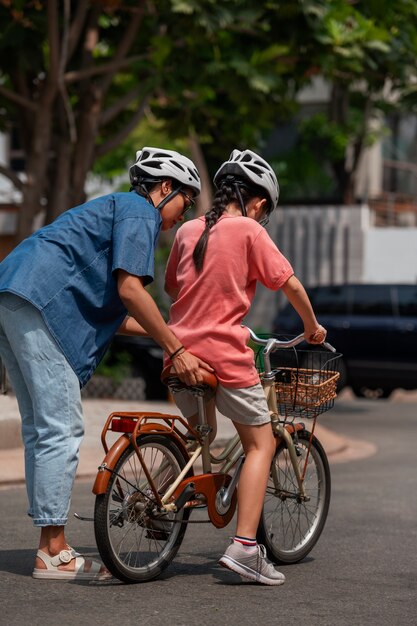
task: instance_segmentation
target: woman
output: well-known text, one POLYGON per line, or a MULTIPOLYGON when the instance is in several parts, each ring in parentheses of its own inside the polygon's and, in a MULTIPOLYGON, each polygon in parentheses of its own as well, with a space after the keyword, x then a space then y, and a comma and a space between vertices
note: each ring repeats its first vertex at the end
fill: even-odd
MULTIPOLYGON (((282 585, 286 578, 266 559, 264 547, 256 544, 256 532, 261 514, 269 471, 275 448, 267 404, 255 365, 252 350, 247 346, 248 331, 241 325, 254 297, 257 280, 274 291, 281 288, 304 322, 304 337, 311 343, 323 343, 327 332, 317 321, 305 290, 295 276, 291 266, 272 241, 263 227, 278 203, 279 189, 275 173, 266 161, 250 150, 233 150, 229 160, 222 164, 214 179, 217 190, 211 210, 204 216, 184 224, 177 233, 167 266, 165 288, 174 301, 171 308, 169 326, 185 347, 213 367, 219 382, 214 401, 219 411, 232 420, 241 439, 246 458, 239 481, 237 526, 236 535, 220 560, 220 564, 247 578, 269 585, 282 585)), ((176 393, 175 401, 186 418, 196 421, 196 409, 193 397, 176 393)))
POLYGON ((28 513, 36 527, 40 529, 40 540, 33 573, 34 578, 51 580, 92 579, 104 572, 99 562, 84 558, 68 545, 65 533, 71 494, 84 429, 80 393, 80 389, 92 375, 116 331, 128 334, 149 334, 172 356, 177 373, 184 382, 192 384, 201 379, 200 367, 208 367, 186 351, 176 354, 182 345, 165 323, 155 303, 144 287, 153 280, 155 247, 160 231, 169 229, 182 219, 192 200, 200 191, 200 179, 194 164, 186 157, 176 152, 155 148, 144 148, 136 154, 136 162, 130 169, 131 189, 129 193, 115 193, 95 199, 65 212, 56 220, 21 243, 0 265, 0 355, 5 364, 17 398, 22 419, 22 435, 25 448, 25 470, 29 506, 28 513))

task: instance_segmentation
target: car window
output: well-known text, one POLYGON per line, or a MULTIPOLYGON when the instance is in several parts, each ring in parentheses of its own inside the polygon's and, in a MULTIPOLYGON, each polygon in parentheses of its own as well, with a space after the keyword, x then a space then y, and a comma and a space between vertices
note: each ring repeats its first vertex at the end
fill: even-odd
POLYGON ((399 315, 403 317, 417 317, 417 285, 399 285, 397 288, 397 292, 399 315))
POLYGON ((394 315, 391 294, 391 287, 388 285, 358 285, 353 288, 352 314, 366 316, 378 316, 387 315, 391 316, 394 315))
POLYGON ((348 286, 329 286, 325 287, 319 287, 308 292, 316 315, 326 315, 337 314, 346 315, 348 310, 349 288, 348 286))

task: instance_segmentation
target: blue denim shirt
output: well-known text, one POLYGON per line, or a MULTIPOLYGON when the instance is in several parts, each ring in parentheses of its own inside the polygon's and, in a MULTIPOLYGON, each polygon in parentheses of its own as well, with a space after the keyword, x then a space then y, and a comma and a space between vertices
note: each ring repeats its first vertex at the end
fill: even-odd
POLYGON ((9 291, 29 301, 40 310, 49 329, 79 378, 81 385, 86 383, 94 371, 127 312, 118 294, 116 270, 121 269, 145 279, 145 284, 152 282, 154 275, 154 252, 162 221, 159 212, 146 200, 134 192, 111 194, 88 202, 65 212, 51 224, 41 229, 18 245, 0 264, 0 291, 9 291))

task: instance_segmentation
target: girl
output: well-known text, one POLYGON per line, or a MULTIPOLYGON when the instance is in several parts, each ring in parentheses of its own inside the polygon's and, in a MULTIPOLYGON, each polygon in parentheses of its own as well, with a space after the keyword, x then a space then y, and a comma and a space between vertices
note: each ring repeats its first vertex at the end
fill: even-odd
MULTIPOLYGON (((239 481, 237 527, 235 536, 218 563, 251 580, 270 585, 282 585, 286 578, 266 559, 264 547, 256 544, 256 533, 262 509, 269 471, 275 448, 268 407, 254 362, 252 350, 247 346, 248 331, 241 325, 254 297, 257 280, 274 291, 281 288, 304 322, 304 337, 311 343, 322 343, 327 335, 325 329, 318 324, 305 290, 294 275, 291 265, 279 251, 262 226, 267 223, 269 214, 277 207, 279 190, 275 173, 266 161, 250 150, 233 150, 229 160, 222 164, 213 180, 217 190, 212 208, 204 216, 184 224, 177 233, 167 266, 165 289, 174 301, 171 308, 169 326, 187 349, 213 367, 219 382, 214 401, 219 411, 232 420, 240 436, 246 457, 239 481)), ((196 401, 188 394, 175 394, 175 401, 185 417, 196 423, 196 401)))

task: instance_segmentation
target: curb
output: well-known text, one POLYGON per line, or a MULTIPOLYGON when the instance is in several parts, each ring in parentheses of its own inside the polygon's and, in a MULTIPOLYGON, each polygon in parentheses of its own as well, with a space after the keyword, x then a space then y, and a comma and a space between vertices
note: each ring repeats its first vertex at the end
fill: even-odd
POLYGON ((20 418, 0 418, 0 451, 5 449, 18 448, 22 448, 23 446, 21 436, 21 423, 20 418))
POLYGON ((10 394, 2 394, 0 397, 0 451, 11 448, 22 448, 21 429, 21 421, 16 399, 14 395, 10 394))

